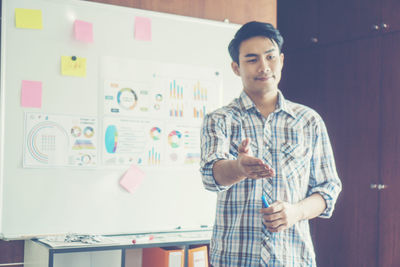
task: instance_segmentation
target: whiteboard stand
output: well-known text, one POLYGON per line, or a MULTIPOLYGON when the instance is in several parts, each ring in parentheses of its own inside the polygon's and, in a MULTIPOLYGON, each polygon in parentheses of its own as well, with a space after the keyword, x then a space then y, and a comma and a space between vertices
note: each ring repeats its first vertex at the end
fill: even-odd
POLYGON ((24 265, 32 267, 65 267, 69 266, 80 267, 88 267, 92 266, 101 267, 118 266, 125 267, 125 257, 127 250, 155 247, 181 247, 185 253, 185 259, 184 266, 188 267, 188 252, 191 246, 196 245, 209 245, 211 239, 207 238, 199 238, 198 240, 182 241, 176 241, 172 240, 167 242, 154 242, 143 244, 121 245, 97 245, 69 247, 52 247, 35 239, 25 241, 24 258, 24 265))

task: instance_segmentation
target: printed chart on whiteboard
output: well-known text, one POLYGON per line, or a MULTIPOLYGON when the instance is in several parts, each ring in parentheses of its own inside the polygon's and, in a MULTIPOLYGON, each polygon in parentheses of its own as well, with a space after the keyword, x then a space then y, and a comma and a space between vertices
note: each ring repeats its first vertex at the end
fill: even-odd
POLYGON ((88 167, 97 167, 97 118, 61 115, 52 115, 40 113, 25 113, 25 135, 24 158, 23 162, 25 167, 46 167, 65 166, 88 167))
POLYGON ((104 165, 124 165, 133 163, 146 166, 197 166, 200 160, 200 127, 205 115, 219 106, 222 83, 222 78, 217 70, 203 67, 173 64, 150 61, 105 57, 102 61, 102 70, 104 81, 104 96, 102 101, 104 108, 102 161, 104 165))
POLYGON ((122 165, 134 163, 138 165, 160 165, 163 156, 164 146, 162 131, 165 125, 160 121, 130 118, 110 117, 106 117, 103 122, 104 140, 105 151, 103 155, 103 160, 105 165, 122 165))

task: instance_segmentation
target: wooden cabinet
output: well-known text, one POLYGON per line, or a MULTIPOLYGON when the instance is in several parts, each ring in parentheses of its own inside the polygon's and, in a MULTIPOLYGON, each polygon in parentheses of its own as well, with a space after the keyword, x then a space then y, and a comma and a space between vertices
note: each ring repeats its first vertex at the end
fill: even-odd
POLYGON ((308 106, 316 108, 317 106, 315 100, 320 99, 314 95, 320 93, 320 80, 318 75, 320 66, 319 65, 320 49, 314 49, 293 53, 289 53, 285 54, 284 63, 281 82, 280 81, 279 87, 282 91, 285 97, 295 102, 299 102, 308 106))
POLYGON ((278 27, 284 37, 285 42, 284 46, 285 50, 292 50, 298 48, 304 48, 314 46, 318 43, 319 33, 318 26, 318 0, 286 0, 284 1, 278 1, 278 27))
POLYGON ((339 174, 343 184, 343 191, 337 203, 337 208, 333 218, 329 221, 321 220, 316 223, 316 229, 315 244, 317 249, 318 261, 321 266, 373 266, 376 258, 378 235, 377 231, 378 215, 378 191, 370 189, 370 184, 378 184, 379 170, 379 118, 380 54, 375 52, 380 50, 380 40, 375 38, 321 48, 320 71, 321 89, 319 106, 330 135, 339 174), (340 253, 331 253, 335 251, 340 253))
POLYGON ((330 43, 345 40, 350 40, 372 35, 376 34, 380 31, 381 17, 381 1, 373 0, 337 0, 333 1, 320 1, 319 6, 320 43, 330 43))
POLYGON ((379 266, 400 266, 400 205, 399 203, 400 195, 400 125, 399 121, 400 115, 400 51, 398 48, 400 44, 400 33, 396 34, 388 35, 383 38, 382 47, 382 86, 381 113, 380 117, 381 139, 380 166, 381 166, 380 184, 385 185, 386 189, 380 190, 380 208, 378 216, 379 218, 379 266))
POLYGON ((326 267, 349 266, 387 267, 400 266, 400 208, 398 194, 400 187, 400 127, 398 123, 400 112, 400 53, 397 48, 400 44, 400 33, 390 35, 380 36, 311 49, 305 49, 286 54, 285 63, 280 86, 286 97, 315 108, 321 115, 326 123, 334 151, 338 171, 343 184, 343 190, 338 200, 333 217, 329 220, 319 219, 312 220, 312 229, 318 265, 326 267))
POLYGON ((381 27, 383 27, 383 31, 386 32, 400 31, 400 22, 399 18, 400 10, 400 1, 396 0, 381 0, 382 6, 382 14, 381 27))
POLYGON ((339 43, 345 41, 376 36, 384 33, 400 31, 400 21, 397 16, 400 14, 400 1, 396 0, 342 0, 328 1, 306 0, 286 0, 278 2, 278 27, 285 38, 287 50, 292 50, 324 44, 339 43))

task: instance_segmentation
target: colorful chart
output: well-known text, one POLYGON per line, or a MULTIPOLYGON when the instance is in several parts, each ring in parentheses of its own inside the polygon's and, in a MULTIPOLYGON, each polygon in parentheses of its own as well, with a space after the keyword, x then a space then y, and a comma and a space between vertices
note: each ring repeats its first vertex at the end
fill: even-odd
POLYGON ((159 127, 153 127, 150 131, 150 135, 153 140, 160 140, 161 130, 159 127))
POLYGON ((193 94, 194 100, 203 101, 207 101, 208 98, 207 93, 207 88, 205 88, 201 86, 199 81, 194 85, 193 90, 193 94))
POLYGON ((196 164, 200 162, 200 153, 187 153, 185 158, 185 162, 183 163, 188 164, 196 164))
POLYGON ((152 149, 148 151, 148 164, 151 165, 160 165, 161 160, 161 156, 159 151, 158 153, 153 146, 152 149))
POLYGON ((54 122, 49 121, 45 121, 40 123, 33 127, 27 136, 27 148, 32 158, 41 163, 45 164, 49 164, 49 156, 48 152, 53 152, 56 148, 56 142, 55 137, 61 133, 60 137, 61 136, 65 136, 64 142, 69 145, 69 137, 66 131, 61 126, 54 122))
POLYGON ((173 148, 178 148, 180 146, 180 142, 182 137, 182 134, 178 131, 173 130, 173 131, 170 132, 168 136, 168 144, 173 148))
POLYGON ((115 153, 116 151, 117 146, 118 142, 118 133, 117 129, 115 125, 111 125, 107 127, 105 134, 105 141, 106 151, 109 153, 115 153))
POLYGON ((123 88, 118 92, 117 97, 117 101, 119 105, 123 108, 127 110, 133 110, 137 104, 138 100, 138 99, 137 95, 133 89, 129 88, 123 88))
POLYGON ((170 98, 173 99, 183 99, 183 86, 177 83, 176 80, 172 80, 174 81, 170 82, 170 98))
POLYGON ((177 104, 175 105, 171 105, 171 109, 170 107, 169 113, 170 117, 183 117, 184 113, 183 114, 184 106, 183 104, 179 105, 177 104))
POLYGON ((94 131, 93 127, 89 126, 87 126, 86 128, 85 126, 83 133, 85 137, 89 138, 93 137, 94 133, 94 131))
POLYGON ((82 164, 87 165, 91 162, 91 156, 87 154, 85 154, 81 156, 80 160, 82 164))
POLYGON ((71 135, 74 137, 78 137, 80 136, 82 131, 80 127, 79 126, 75 126, 71 128, 71 135))
POLYGON ((155 98, 157 102, 161 102, 163 99, 163 98, 162 94, 156 94, 155 98))
POLYGON ((202 108, 198 108, 194 107, 193 110, 193 118, 198 118, 203 119, 206 114, 206 106, 204 105, 203 104, 202 108))
POLYGON ((89 140, 83 139, 77 139, 74 144, 72 148, 74 150, 80 150, 95 149, 95 147, 93 143, 89 140))
POLYGON ((154 110, 160 110, 161 106, 157 103, 153 105, 154 110))

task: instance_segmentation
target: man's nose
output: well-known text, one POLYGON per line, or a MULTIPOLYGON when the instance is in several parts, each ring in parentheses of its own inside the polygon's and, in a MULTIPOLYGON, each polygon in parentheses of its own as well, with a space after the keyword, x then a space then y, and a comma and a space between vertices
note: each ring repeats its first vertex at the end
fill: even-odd
POLYGON ((271 70, 269 64, 269 63, 266 59, 262 59, 258 62, 260 62, 259 68, 259 72, 262 73, 267 73, 271 70))

